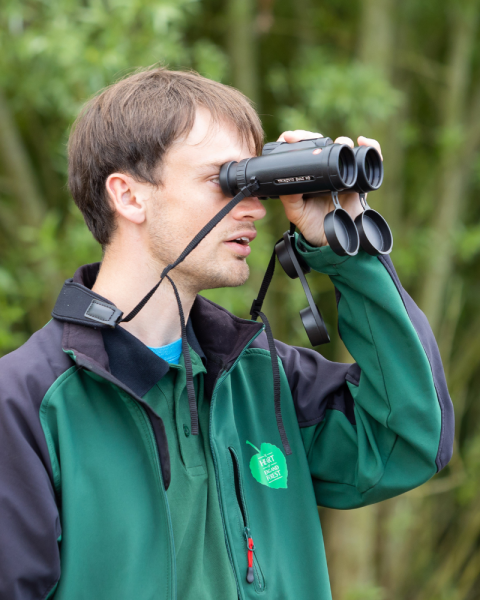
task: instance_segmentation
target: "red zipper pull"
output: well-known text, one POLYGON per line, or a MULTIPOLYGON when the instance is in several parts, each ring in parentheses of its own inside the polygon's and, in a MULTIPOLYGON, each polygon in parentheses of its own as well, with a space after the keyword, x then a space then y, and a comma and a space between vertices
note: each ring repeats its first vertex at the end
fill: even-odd
POLYGON ((254 579, 253 564, 253 553, 255 549, 255 546, 248 527, 244 527, 244 536, 247 543, 247 553, 248 563, 247 574, 246 579, 249 584, 253 583, 254 579))

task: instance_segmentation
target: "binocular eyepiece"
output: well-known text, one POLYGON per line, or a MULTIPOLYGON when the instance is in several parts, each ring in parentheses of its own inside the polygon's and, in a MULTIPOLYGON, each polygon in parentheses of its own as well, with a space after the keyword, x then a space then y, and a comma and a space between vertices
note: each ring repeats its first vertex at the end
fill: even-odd
POLYGON ((225 163, 221 168, 219 178, 221 188, 225 195, 233 197, 251 181, 255 180, 258 186, 253 195, 262 199, 277 198, 281 195, 331 193, 335 209, 325 217, 324 227, 326 237, 333 251, 340 255, 356 255, 360 246, 371 255, 387 254, 391 251, 393 240, 389 226, 380 214, 369 207, 366 202, 365 194, 378 189, 383 181, 383 163, 378 151, 370 146, 351 147, 345 144, 336 144, 328 136, 295 143, 273 142, 265 144, 261 156, 225 163), (339 204, 338 193, 347 190, 360 193, 363 211, 354 221, 339 204))

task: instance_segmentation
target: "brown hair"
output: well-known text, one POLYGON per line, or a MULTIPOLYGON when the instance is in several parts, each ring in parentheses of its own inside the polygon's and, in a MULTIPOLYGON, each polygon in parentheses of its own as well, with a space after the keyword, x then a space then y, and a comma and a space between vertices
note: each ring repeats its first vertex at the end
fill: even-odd
POLYGON ((236 89, 205 78, 194 72, 171 71, 164 68, 154 67, 134 74, 106 88, 86 104, 74 124, 68 144, 69 168, 69 189, 95 239, 104 247, 108 244, 115 228, 115 213, 108 200, 105 185, 108 176, 116 171, 127 173, 139 181, 156 185, 160 183, 154 176, 166 152, 175 140, 189 133, 194 123, 197 106, 203 106, 210 111, 215 122, 226 120, 234 124, 242 138, 256 153, 260 153, 263 141, 263 130, 258 116, 247 98, 236 89))

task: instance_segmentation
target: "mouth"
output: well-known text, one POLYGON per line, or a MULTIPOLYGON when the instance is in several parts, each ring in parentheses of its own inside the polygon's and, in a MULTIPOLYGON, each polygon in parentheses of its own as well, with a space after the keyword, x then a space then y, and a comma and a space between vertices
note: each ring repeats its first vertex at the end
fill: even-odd
POLYGON ((222 242, 233 251, 237 256, 246 257, 250 254, 251 250, 249 245, 252 240, 256 237, 256 231, 250 231, 246 232, 243 232, 238 236, 222 242))

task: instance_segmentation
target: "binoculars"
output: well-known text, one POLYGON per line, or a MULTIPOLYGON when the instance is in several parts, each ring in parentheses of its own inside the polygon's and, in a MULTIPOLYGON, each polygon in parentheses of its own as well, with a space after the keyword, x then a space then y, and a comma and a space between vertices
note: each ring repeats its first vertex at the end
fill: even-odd
POLYGON ((335 144, 328 136, 294 143, 274 142, 265 144, 261 156, 226 163, 221 167, 219 181, 223 192, 228 196, 234 196, 253 179, 257 182, 258 188, 253 195, 262 199, 277 198, 281 195, 302 194, 307 195, 331 194, 335 209, 326 216, 324 226, 326 238, 333 251, 341 256, 357 254, 360 246, 370 255, 387 254, 391 252, 393 241, 392 233, 386 221, 380 214, 369 207, 366 201, 366 193, 378 189, 383 181, 383 163, 376 149, 369 146, 361 146, 353 149, 344 144, 335 144), (360 193, 362 212, 354 221, 339 203, 338 193, 347 190, 360 193))
MULTIPOLYGON (((219 181, 224 195, 235 196, 250 182, 257 183, 253 195, 262 199, 277 198, 282 195, 303 194, 306 200, 311 195, 331 194, 335 210, 327 214, 324 221, 325 236, 333 251, 340 256, 357 254, 360 247, 372 256, 390 254, 393 243, 392 233, 386 221, 380 214, 369 207, 366 201, 366 194, 379 188, 383 181, 383 162, 378 152, 374 147, 364 146, 353 148, 344 144, 335 144, 328 136, 294 143, 274 142, 264 145, 261 156, 226 163, 221 167, 219 181), (337 194, 346 190, 359 193, 362 211, 354 221, 341 206, 337 194)), ((292 223, 290 230, 277 242, 258 297, 252 305, 251 317, 257 319, 274 271, 275 256, 288 276, 293 279, 299 278, 308 301, 308 307, 300 311, 300 316, 311 344, 315 346, 329 342, 330 338, 320 311, 315 303, 305 275, 311 270, 295 248, 295 227, 292 223)))

